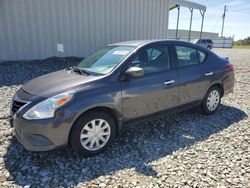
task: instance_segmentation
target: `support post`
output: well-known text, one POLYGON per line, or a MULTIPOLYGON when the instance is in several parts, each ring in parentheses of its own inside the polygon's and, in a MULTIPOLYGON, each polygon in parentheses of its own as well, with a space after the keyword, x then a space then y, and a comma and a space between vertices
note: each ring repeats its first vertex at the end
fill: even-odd
POLYGON ((191 32, 192 22, 193 12, 193 8, 189 8, 189 9, 191 13, 190 24, 189 31, 188 40, 190 43, 191 32))
POLYGON ((222 18, 222 24, 221 37, 223 37, 224 25, 225 18, 226 14, 226 12, 228 9, 227 10, 227 5, 225 5, 224 8, 224 12, 222 18))
POLYGON ((202 16, 202 21, 200 35, 200 40, 202 38, 202 34, 203 28, 204 18, 205 12, 202 12, 200 9, 200 13, 202 16))
POLYGON ((176 33, 175 39, 176 38, 177 39, 178 38, 178 34, 179 20, 180 8, 179 4, 177 7, 178 11, 177 20, 176 33))

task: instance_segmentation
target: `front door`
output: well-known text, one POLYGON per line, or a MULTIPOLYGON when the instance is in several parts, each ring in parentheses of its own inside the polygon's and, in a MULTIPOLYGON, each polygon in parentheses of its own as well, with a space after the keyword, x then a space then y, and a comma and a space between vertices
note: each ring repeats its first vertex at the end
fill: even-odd
POLYGON ((168 109, 178 106, 179 102, 179 98, 177 88, 179 83, 177 74, 176 70, 173 70, 170 61, 170 56, 168 47, 165 45, 161 45, 159 46, 154 46, 146 48, 138 52, 132 59, 128 64, 127 68, 136 66, 142 68, 144 71, 144 76, 137 78, 130 78, 125 81, 121 81, 122 96, 123 104, 123 115, 126 121, 161 112, 168 109))

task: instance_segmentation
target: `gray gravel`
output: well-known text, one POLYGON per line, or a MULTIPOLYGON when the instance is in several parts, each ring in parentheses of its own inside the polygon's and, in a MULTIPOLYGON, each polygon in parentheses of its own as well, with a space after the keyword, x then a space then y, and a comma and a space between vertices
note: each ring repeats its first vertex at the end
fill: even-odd
MULTIPOLYGON (((89 158, 82 158, 76 155, 71 149, 67 148, 52 152, 34 153, 25 151, 13 136, 7 120, 0 120, 0 187, 16 187, 20 186, 33 187, 107 187, 222 187, 250 187, 250 125, 249 121, 250 103, 249 97, 250 89, 250 54, 250 50, 222 49, 214 49, 218 54, 229 57, 237 69, 235 92, 223 98, 221 107, 215 115, 211 116, 202 115, 199 110, 184 112, 154 121, 129 127, 115 142, 113 146, 103 153, 97 156, 89 158)), ((76 64, 80 60, 75 58, 61 59, 54 58, 43 61, 21 62, 0 62, 0 117, 5 117, 8 113, 9 102, 15 91, 25 82, 31 78, 76 64)))

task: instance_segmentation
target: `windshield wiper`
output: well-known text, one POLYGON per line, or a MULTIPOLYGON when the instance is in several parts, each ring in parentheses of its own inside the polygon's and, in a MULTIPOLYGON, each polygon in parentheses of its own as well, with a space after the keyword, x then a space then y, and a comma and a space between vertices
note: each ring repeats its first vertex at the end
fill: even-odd
POLYGON ((79 74, 83 74, 90 75, 90 73, 83 69, 82 69, 75 67, 74 66, 73 71, 79 73, 79 74))

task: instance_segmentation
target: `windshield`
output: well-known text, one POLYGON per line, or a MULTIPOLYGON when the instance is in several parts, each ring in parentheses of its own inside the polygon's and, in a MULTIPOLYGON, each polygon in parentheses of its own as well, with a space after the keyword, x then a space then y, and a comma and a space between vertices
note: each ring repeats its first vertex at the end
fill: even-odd
POLYGON ((110 46, 99 49, 95 52, 80 62, 76 67, 78 69, 83 70, 89 73, 99 74, 104 75, 109 73, 118 65, 133 51, 134 47, 128 46, 110 46))

